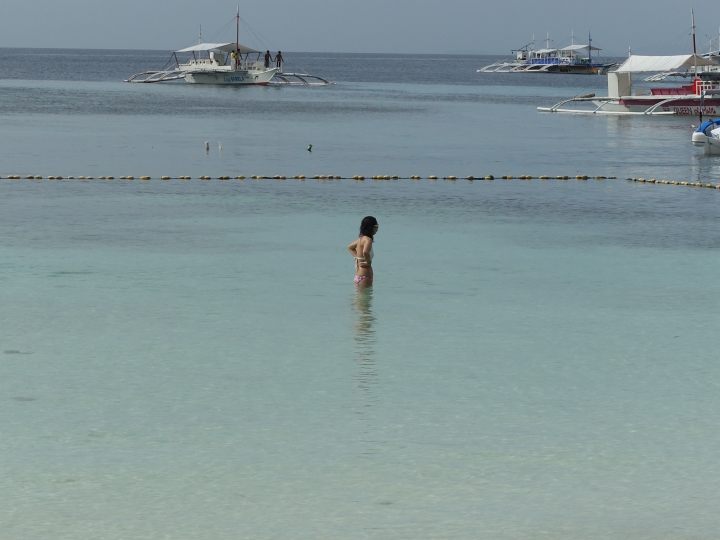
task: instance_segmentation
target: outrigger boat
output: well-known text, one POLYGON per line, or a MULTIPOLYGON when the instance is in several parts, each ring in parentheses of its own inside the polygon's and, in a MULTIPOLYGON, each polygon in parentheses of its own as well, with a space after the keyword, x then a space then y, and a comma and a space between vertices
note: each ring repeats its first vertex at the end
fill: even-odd
POLYGON ((144 83, 168 82, 183 79, 188 83, 222 85, 257 85, 280 84, 311 85, 329 85, 333 83, 319 77, 303 73, 283 73, 280 68, 267 66, 261 59, 261 52, 239 43, 239 7, 236 19, 236 43, 202 43, 172 52, 171 60, 175 60, 176 68, 141 72, 130 77, 124 82, 144 83), (181 62, 178 58, 178 54, 191 55, 186 61, 181 62))
POLYGON ((604 74, 615 64, 611 62, 606 62, 592 56, 593 51, 598 51, 602 49, 592 46, 591 36, 588 44, 574 44, 574 37, 571 45, 563 48, 556 49, 549 46, 550 40, 548 36, 545 48, 535 50, 535 41, 517 50, 510 51, 515 55, 515 61, 499 61, 477 70, 478 73, 495 72, 529 73, 534 72, 551 73, 592 74, 604 74))
POLYGON ((692 17, 692 31, 693 55, 657 56, 631 56, 613 71, 608 73, 608 95, 604 97, 597 97, 593 93, 564 100, 550 107, 537 107, 540 112, 554 112, 592 114, 637 115, 698 115, 702 121, 702 115, 720 115, 720 83, 713 58, 698 55, 696 46, 694 16, 693 12, 692 17), (663 79, 662 74, 675 74, 682 73, 693 78, 692 84, 678 87, 659 87, 647 89, 633 89, 633 73, 655 73, 659 75, 647 77, 645 81, 657 81, 663 79), (589 104, 595 106, 591 108, 581 106, 589 104), (566 106, 572 103, 576 108, 566 106))
POLYGON ((577 113, 586 114, 645 115, 713 115, 720 114, 720 85, 717 81, 701 79, 703 73, 698 73, 691 84, 673 88, 663 87, 633 90, 632 73, 661 72, 683 68, 714 65, 711 61, 697 55, 677 55, 675 56, 631 56, 614 71, 608 73, 608 95, 604 97, 596 97, 594 93, 564 100, 550 107, 537 107, 538 111, 545 112, 577 113), (571 108, 566 106, 570 104, 592 104, 595 108, 571 108))

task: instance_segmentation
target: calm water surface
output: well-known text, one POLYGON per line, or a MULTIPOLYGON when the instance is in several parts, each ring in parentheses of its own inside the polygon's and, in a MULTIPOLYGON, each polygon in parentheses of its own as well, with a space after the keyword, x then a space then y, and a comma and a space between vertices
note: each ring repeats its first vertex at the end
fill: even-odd
POLYGON ((587 91, 603 92, 604 78, 474 73, 492 59, 481 57, 287 54, 288 63, 338 82, 329 88, 218 88, 184 85, 128 85, 120 79, 146 68, 163 66, 168 54, 149 51, 4 51, 0 69, 0 174, 77 175, 398 174, 402 175, 615 174, 620 180, 560 181, 167 181, 2 181, 0 203, 0 325, 0 536, 13 539, 252 538, 713 539, 720 528, 718 454, 720 288, 714 274, 720 242, 720 190, 629 184, 627 175, 717 182, 718 159, 701 156, 688 142, 692 118, 593 118, 540 114, 534 108, 587 91), (365 214, 378 217, 375 287, 358 296, 352 287, 353 263, 345 249, 365 214), (48 69, 23 72, 28 56, 48 69))

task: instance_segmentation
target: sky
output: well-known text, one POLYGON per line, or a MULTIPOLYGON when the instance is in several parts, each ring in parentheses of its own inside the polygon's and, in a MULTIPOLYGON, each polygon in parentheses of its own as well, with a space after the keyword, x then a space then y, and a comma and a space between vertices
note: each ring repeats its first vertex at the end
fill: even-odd
MULTIPOLYGON (((240 42, 252 47, 308 52, 460 54, 505 54, 530 42, 534 33, 538 46, 542 45, 548 31, 555 47, 569 45, 573 31, 577 42, 586 43, 588 32, 592 32, 593 44, 602 48, 606 56, 626 56, 630 46, 634 54, 680 54, 692 52, 690 32, 691 6, 695 11, 698 51, 707 52, 711 37, 717 43, 720 24, 720 0, 604 0, 600 2, 552 0, 245 0, 240 5, 241 17, 257 35, 241 27, 240 42)), ((205 41, 234 41, 234 17, 238 1, 203 0, 1 0, 0 5, 0 47, 135 49, 173 50, 196 43, 200 24, 205 41), (224 26, 227 31, 215 35, 224 26)))

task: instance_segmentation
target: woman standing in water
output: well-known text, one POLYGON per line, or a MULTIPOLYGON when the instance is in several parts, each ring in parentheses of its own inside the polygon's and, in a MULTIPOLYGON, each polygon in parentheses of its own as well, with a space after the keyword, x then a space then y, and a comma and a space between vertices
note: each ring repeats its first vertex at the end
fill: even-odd
POLYGON ((372 260, 374 255, 372 248, 374 237, 379 228, 377 220, 373 216, 368 216, 362 219, 360 227, 360 234, 358 239, 348 246, 348 250, 355 259, 356 271, 354 282, 358 287, 367 287, 372 285, 373 279, 373 275, 372 260))

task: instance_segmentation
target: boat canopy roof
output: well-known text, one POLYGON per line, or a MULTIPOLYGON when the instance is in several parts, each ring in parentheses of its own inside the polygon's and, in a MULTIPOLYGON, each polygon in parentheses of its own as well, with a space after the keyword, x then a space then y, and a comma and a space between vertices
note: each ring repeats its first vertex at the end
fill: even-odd
MULTIPOLYGON (((204 51, 217 50, 224 52, 230 52, 235 51, 238 45, 235 43, 201 43, 199 44, 175 51, 177 53, 202 52, 204 51)), ((260 53, 261 52, 245 46, 239 43, 239 52, 242 54, 260 53)))
POLYGON ((555 52, 559 49, 555 49, 545 48, 544 49, 540 49, 532 51, 530 52, 534 52, 536 54, 545 54, 553 52, 555 52))
POLYGON ((569 46, 560 49, 564 51, 587 50, 599 51, 603 49, 594 46, 578 44, 574 44, 569 46))
POLYGON ((711 61, 698 55, 691 55, 657 56, 631 56, 617 68, 616 72, 661 72, 674 70, 685 67, 700 66, 710 66, 715 64, 711 61))

